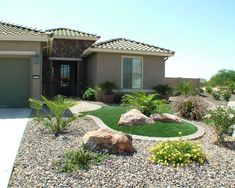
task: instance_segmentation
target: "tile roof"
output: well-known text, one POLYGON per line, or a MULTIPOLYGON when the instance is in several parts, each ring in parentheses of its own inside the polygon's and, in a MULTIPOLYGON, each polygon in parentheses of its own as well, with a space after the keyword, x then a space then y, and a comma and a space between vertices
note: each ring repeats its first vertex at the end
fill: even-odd
POLYGON ((0 35, 11 35, 28 36, 38 36, 45 35, 46 33, 40 30, 35 29, 19 25, 3 22, 0 21, 0 35))
POLYGON ((78 38, 78 39, 82 38, 87 39, 85 38, 90 39, 98 40, 100 37, 94 34, 90 34, 90 33, 83 32, 76 30, 65 28, 56 28, 54 29, 47 30, 47 32, 51 32, 53 33, 53 37, 56 38, 71 38, 75 39, 78 38))
POLYGON ((161 48, 153 45, 145 44, 147 43, 138 42, 136 41, 123 38, 116 38, 118 39, 114 39, 96 43, 92 45, 92 48, 100 49, 115 50, 120 50, 145 52, 155 53, 168 54, 174 54, 174 51, 172 51, 168 49, 161 48))

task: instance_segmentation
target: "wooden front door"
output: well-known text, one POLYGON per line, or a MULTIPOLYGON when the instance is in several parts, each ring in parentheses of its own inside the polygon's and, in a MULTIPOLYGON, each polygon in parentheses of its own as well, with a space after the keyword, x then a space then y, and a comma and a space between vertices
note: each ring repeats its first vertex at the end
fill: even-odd
POLYGON ((53 90, 54 95, 72 96, 76 96, 77 80, 77 71, 76 73, 77 67, 77 62, 76 62, 57 61, 53 62, 54 72, 53 80, 53 84, 54 92, 53 90))

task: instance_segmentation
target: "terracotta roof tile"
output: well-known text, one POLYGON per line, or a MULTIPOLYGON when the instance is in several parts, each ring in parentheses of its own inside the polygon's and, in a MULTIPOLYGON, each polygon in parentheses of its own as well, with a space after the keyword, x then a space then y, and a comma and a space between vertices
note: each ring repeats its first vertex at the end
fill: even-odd
POLYGON ((0 21, 0 35, 10 35, 27 36, 36 36, 45 35, 46 33, 40 30, 35 29, 19 25, 3 22, 0 21))
POLYGON ((94 34, 90 34, 90 33, 83 32, 76 30, 65 28, 57 28, 53 29, 50 29, 46 31, 48 32, 52 32, 55 38, 57 37, 61 38, 65 37, 64 38, 70 37, 75 38, 87 38, 96 39, 100 38, 100 37, 94 34))
POLYGON ((174 51, 170 51, 172 50, 162 48, 144 43, 131 40, 123 38, 116 38, 118 39, 114 39, 101 42, 96 43, 92 45, 92 48, 101 49, 111 49, 116 50, 116 49, 120 50, 135 51, 148 52, 159 53, 174 54, 174 51))

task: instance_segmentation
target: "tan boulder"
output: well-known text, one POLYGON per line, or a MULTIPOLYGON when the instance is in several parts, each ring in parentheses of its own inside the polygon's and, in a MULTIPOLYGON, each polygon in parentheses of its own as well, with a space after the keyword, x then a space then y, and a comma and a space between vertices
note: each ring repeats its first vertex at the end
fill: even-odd
POLYGON ((132 137, 129 135, 122 133, 115 133, 107 129, 101 128, 100 129, 86 133, 83 138, 83 142, 88 149, 92 151, 107 151, 110 153, 120 153, 118 154, 125 153, 130 153, 135 151, 135 150, 132 144, 132 137))
POLYGON ((179 123, 183 121, 178 117, 174 115, 165 113, 161 114, 159 114, 155 113, 156 114, 152 114, 150 117, 151 119, 155 121, 170 122, 174 122, 179 123))
POLYGON ((155 122, 150 118, 146 116, 138 110, 134 109, 131 110, 121 115, 120 119, 118 123, 118 125, 137 125, 152 124, 155 122))

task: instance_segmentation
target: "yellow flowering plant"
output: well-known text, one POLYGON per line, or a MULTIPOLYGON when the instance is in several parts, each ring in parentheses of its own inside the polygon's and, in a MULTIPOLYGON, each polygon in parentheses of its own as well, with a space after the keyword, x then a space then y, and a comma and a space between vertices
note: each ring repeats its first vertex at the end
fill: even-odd
POLYGON ((204 164, 207 158, 205 153, 200 143, 196 141, 192 142, 188 140, 178 139, 180 140, 172 141, 167 141, 158 143, 153 146, 150 150, 151 154, 152 154, 150 158, 151 162, 167 166, 174 166, 174 167, 178 165, 183 166, 187 166, 192 163, 195 163, 204 164))

